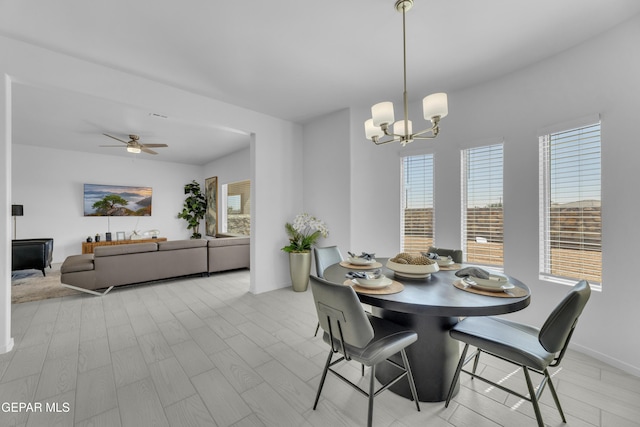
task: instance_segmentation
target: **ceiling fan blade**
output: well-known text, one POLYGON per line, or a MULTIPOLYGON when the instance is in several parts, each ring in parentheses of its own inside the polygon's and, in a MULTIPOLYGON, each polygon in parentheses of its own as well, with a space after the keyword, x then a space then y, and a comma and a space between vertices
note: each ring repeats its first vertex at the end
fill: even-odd
POLYGON ((122 146, 118 145, 101 145, 98 147, 108 147, 123 148, 122 146))
POLYGON ((125 141, 123 140, 108 134, 104 133, 103 134, 103 135, 111 138, 121 142, 128 145, 128 141, 125 141))
POLYGON ((158 154, 158 153, 154 151, 149 149, 144 146, 141 145, 140 147, 141 151, 142 151, 148 154, 152 154, 154 155, 158 154))
POLYGON ((140 144, 141 146, 148 147, 158 148, 159 147, 168 147, 168 145, 166 144, 140 144))

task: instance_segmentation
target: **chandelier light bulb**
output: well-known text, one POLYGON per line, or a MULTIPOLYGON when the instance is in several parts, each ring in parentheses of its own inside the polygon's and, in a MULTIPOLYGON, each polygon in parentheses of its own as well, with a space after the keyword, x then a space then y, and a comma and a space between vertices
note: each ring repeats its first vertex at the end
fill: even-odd
POLYGON ((446 93, 435 93, 425 97, 423 100, 423 108, 424 116, 425 120, 433 120, 434 117, 444 118, 448 113, 448 98, 446 93))
POLYGON ((373 119, 369 119, 365 121, 365 130, 366 138, 371 140, 375 137, 379 138, 385 136, 384 132, 379 126, 375 126, 373 123, 373 119))
POLYGON ((405 121, 403 120, 399 120, 394 123, 393 129, 395 135, 406 136, 410 135, 412 132, 412 121, 410 120, 407 121, 407 125, 408 129, 405 130, 405 121))
POLYGON ((384 125, 391 125, 394 121, 394 108, 392 102, 382 102, 372 106, 371 110, 372 114, 373 125, 380 127, 384 125))

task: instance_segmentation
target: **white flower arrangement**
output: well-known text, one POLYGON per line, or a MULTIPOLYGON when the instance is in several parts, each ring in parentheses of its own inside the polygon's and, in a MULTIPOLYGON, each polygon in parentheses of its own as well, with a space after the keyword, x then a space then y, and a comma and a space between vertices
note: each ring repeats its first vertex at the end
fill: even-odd
POLYGON ((312 246, 316 242, 319 237, 327 237, 329 231, 325 223, 306 213, 296 215, 292 223, 286 223, 285 228, 289 237, 289 244, 281 249, 286 252, 305 252, 310 250, 312 246))

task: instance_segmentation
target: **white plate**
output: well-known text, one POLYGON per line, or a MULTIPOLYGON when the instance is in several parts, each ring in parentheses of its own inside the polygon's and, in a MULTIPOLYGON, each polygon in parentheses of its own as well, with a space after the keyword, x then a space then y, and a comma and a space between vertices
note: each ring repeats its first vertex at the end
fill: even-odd
POLYGON ((355 265, 367 265, 372 264, 376 262, 375 259, 367 260, 363 258, 357 257, 349 257, 348 260, 349 263, 355 265))
POLYGON ((373 289, 383 288, 388 286, 392 284, 392 280, 388 278, 385 276, 382 281, 376 284, 364 284, 359 282, 357 278, 351 280, 356 284, 364 288, 373 289))
POLYGON ((471 276, 468 278, 482 286, 489 287, 494 287, 499 288, 500 286, 508 284, 508 279, 506 276, 495 274, 490 273, 488 279, 479 278, 471 276))
POLYGON ((514 284, 507 282, 506 284, 502 284, 498 286, 493 285, 487 286, 479 284, 473 280, 469 281, 464 279, 464 283, 474 288, 485 291, 492 292, 501 292, 515 288, 514 284))
POLYGON ((436 261, 439 266, 448 266, 454 264, 454 261, 450 259, 438 259, 436 261))

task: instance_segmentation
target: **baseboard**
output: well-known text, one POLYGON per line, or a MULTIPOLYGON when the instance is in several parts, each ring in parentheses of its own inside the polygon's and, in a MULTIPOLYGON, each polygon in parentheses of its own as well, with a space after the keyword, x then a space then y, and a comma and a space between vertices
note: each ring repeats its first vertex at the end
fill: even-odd
POLYGON ((595 351, 592 349, 576 344, 572 343, 569 347, 574 350, 594 358, 605 363, 632 375, 640 378, 640 367, 631 365, 627 363, 611 357, 603 353, 595 351))
POLYGON ((0 346, 0 354, 8 353, 9 352, 13 349, 14 345, 14 339, 10 337, 9 342, 2 346, 0 346))

